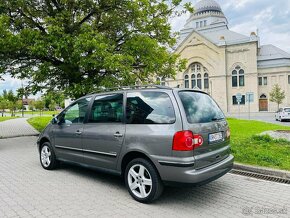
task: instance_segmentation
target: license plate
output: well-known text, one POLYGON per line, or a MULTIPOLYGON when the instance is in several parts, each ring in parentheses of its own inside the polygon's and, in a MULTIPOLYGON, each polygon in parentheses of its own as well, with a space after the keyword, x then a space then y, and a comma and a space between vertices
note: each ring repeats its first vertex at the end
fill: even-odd
POLYGON ((218 132, 218 133, 209 134, 209 141, 210 143, 219 141, 223 139, 223 135, 222 132, 218 132))

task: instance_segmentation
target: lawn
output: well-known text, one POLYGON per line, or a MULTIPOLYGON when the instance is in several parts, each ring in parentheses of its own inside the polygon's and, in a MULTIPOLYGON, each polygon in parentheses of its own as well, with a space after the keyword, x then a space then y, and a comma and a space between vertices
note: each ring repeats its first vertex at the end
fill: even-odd
POLYGON ((40 117, 34 117, 30 118, 27 120, 29 124, 33 126, 34 128, 40 132, 43 130, 52 119, 52 117, 51 116, 47 117, 49 116, 44 116, 40 117))
POLYGON ((8 120, 18 118, 16 117, 0 117, 0 122, 8 120))
MULTIPOLYGON (((267 136, 257 136, 257 134, 261 133, 268 130, 290 130, 290 127, 272 124, 258 121, 246 120, 241 120, 229 118, 228 121, 230 126, 231 132, 231 142, 232 152, 235 157, 235 161, 241 163, 268 167, 287 170, 290 170, 290 142, 282 140, 274 140, 267 136)), ((27 120, 33 127, 39 131, 42 131, 52 118, 53 117, 34 117, 27 120)))
POLYGON ((255 136, 263 131, 272 130, 290 130, 289 127, 256 121, 252 121, 233 119, 228 119, 231 131, 231 142, 232 152, 235 157, 235 161, 241 163, 249 164, 281 169, 290 170, 290 143, 286 141, 282 140, 274 140, 267 136, 255 136))

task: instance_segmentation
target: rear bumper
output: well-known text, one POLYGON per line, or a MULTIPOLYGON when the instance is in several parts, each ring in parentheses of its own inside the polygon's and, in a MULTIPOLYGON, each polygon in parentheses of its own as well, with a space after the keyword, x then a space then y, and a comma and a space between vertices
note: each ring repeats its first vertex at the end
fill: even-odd
POLYGON ((204 168, 196 170, 191 162, 187 163, 181 163, 185 165, 173 165, 171 162, 171 165, 166 164, 161 165, 159 161, 157 164, 157 168, 161 177, 165 184, 174 185, 182 184, 193 185, 200 185, 205 184, 218 178, 222 176, 231 170, 233 166, 234 159, 234 155, 230 155, 224 159, 219 162, 204 168))

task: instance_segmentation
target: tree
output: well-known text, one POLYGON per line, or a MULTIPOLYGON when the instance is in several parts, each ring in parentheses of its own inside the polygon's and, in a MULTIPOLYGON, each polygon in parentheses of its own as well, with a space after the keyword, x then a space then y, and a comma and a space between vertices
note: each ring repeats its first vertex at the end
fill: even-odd
POLYGON ((170 50, 176 42, 176 34, 172 34, 169 18, 180 15, 187 10, 193 11, 189 3, 182 5, 182 0, 144 0, 140 1, 136 0, 31 0, 27 1, 19 0, 1 0, 0 5, 0 74, 5 72, 22 79, 29 79, 28 89, 34 93, 41 90, 64 90, 66 94, 72 97, 78 97, 100 88, 105 87, 136 84, 136 82, 149 83, 156 76, 174 77, 175 72, 185 68, 185 60, 180 59, 178 55, 170 52, 170 50))
POLYGON ((273 102, 277 103, 278 108, 279 110, 279 105, 282 103, 285 98, 285 90, 284 92, 278 84, 275 84, 273 87, 272 91, 270 93, 270 101, 273 102))
POLYGON ((40 114, 41 117, 41 115, 42 110, 44 110, 45 106, 45 102, 41 100, 36 100, 38 101, 35 101, 34 105, 37 110, 39 110, 40 114))
POLYGON ((2 113, 2 118, 4 115, 5 109, 8 109, 8 100, 1 96, 0 97, 0 109, 2 113))

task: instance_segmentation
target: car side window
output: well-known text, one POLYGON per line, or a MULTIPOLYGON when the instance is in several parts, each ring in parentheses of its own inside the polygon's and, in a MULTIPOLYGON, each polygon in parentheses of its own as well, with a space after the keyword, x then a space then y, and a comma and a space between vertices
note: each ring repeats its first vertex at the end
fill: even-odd
POLYGON ((126 117, 127 124, 173 124, 175 121, 175 114, 173 106, 169 95, 163 92, 149 91, 142 92, 137 92, 127 93, 126 117))
POLYGON ((123 94, 112 94, 108 95, 96 96, 96 97, 92 106, 89 122, 94 123, 119 123, 123 121, 123 94))
POLYGON ((88 106, 90 102, 91 98, 90 97, 88 98, 84 98, 79 100, 69 107, 61 114, 59 118, 58 118, 60 123, 70 124, 77 123, 83 123, 87 112, 88 106))

